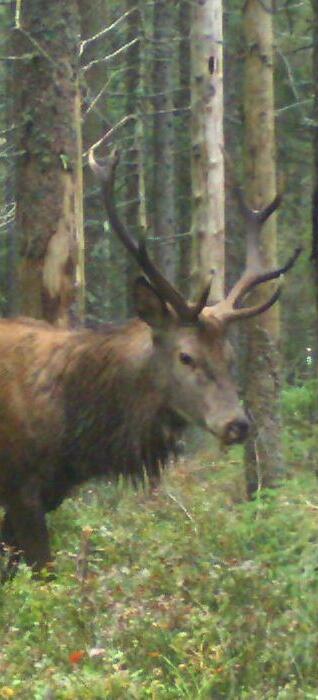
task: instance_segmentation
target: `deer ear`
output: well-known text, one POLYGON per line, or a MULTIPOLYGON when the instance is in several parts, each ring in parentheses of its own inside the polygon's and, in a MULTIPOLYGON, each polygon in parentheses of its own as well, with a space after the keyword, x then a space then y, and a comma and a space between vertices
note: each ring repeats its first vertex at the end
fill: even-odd
POLYGON ((166 324, 170 316, 169 311, 164 301, 162 301, 156 291, 145 278, 141 276, 136 279, 134 287, 134 295, 135 307, 139 317, 151 327, 156 329, 161 328, 166 324))

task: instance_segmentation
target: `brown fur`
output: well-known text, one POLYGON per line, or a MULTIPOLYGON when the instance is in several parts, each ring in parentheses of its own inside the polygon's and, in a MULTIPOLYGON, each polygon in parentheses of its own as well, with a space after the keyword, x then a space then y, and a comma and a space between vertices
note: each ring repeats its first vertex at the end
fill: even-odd
MULTIPOLYGON (((150 335, 146 326, 137 320, 122 328, 97 334, 86 330, 73 332, 56 329, 43 325, 22 322, 0 321, 0 396, 1 400, 0 443, 0 454, 10 449, 10 461, 14 467, 16 481, 26 478, 24 461, 32 461, 37 468, 36 477, 41 483, 41 492, 45 494, 46 510, 56 507, 65 494, 57 494, 61 485, 60 476, 61 472, 66 485, 69 472, 69 487, 98 475, 142 477, 144 469, 151 474, 157 474, 161 462, 165 462, 166 447, 164 434, 170 433, 170 428, 180 422, 161 406, 161 397, 157 397, 154 390, 146 391, 147 369, 142 365, 138 368, 139 345, 150 343, 150 335), (159 414, 161 419, 159 424, 153 425, 159 414), (3 326, 6 332, 2 335, 3 326)), ((7 493, 11 494, 11 470, 2 468, 0 474, 0 499, 5 502, 7 493)))
MULTIPOLYGON (((41 510, 47 512, 57 507, 75 486, 92 477, 102 475, 117 479, 119 475, 128 476, 135 482, 147 473, 150 478, 157 478, 173 447, 175 438, 183 422, 164 409, 154 390, 145 391, 147 369, 143 367, 133 369, 140 344, 149 343, 149 332, 142 322, 137 321, 119 330, 95 334, 89 331, 73 332, 53 329, 45 324, 28 322, 0 321, 0 504, 5 507, 9 518, 18 494, 22 489, 27 503, 36 494, 41 510)), ((26 550, 27 544, 13 534, 14 528, 10 522, 10 537, 6 531, 8 527, 5 519, 3 535, 5 543, 26 550)), ((46 563, 48 550, 46 546, 43 557, 33 545, 28 560, 30 564, 46 563)), ((34 527, 34 538, 43 537, 34 527)), ((25 519, 21 508, 19 519, 25 519)))
POLYGON ((211 411, 219 417, 220 429, 212 423, 212 431, 221 431, 228 420, 242 413, 226 367, 226 353, 222 336, 216 321, 202 319, 187 327, 157 298, 153 290, 141 285, 143 295, 150 295, 151 301, 139 300, 139 313, 147 322, 137 319, 120 326, 110 326, 98 332, 87 330, 72 331, 56 329, 45 323, 24 319, 0 321, 0 504, 6 509, 1 538, 4 545, 23 551, 26 561, 38 569, 50 561, 50 553, 44 513, 57 507, 76 485, 98 475, 117 480, 120 474, 135 482, 147 475, 155 481, 174 449, 175 442, 186 422, 209 425, 211 411), (196 356, 196 368, 184 366, 180 361, 180 349, 196 356), (219 377, 217 382, 212 376, 212 364, 219 377), (147 315, 156 320, 150 322, 147 315))

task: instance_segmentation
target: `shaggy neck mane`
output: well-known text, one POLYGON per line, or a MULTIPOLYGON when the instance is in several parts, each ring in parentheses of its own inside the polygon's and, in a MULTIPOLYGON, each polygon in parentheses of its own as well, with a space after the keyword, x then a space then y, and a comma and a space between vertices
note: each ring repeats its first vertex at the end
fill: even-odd
POLYGON ((134 482, 144 478, 145 474, 152 480, 157 478, 175 447, 176 440, 183 426, 183 421, 165 407, 166 389, 156 371, 156 354, 148 327, 140 321, 133 321, 122 327, 112 328, 109 332, 98 334, 84 333, 75 335, 76 341, 71 352, 65 387, 66 411, 66 426, 64 453, 68 464, 72 465, 78 482, 84 481, 88 475, 102 475, 117 478, 121 475, 128 477, 134 482))

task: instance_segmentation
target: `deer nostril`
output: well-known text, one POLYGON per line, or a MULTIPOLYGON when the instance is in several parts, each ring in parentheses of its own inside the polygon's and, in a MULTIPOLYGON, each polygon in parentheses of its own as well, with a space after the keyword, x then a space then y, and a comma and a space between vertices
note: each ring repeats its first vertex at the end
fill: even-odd
POLYGON ((247 418, 242 418, 240 419, 236 419, 228 423, 225 429, 223 439, 226 444, 230 444, 239 443, 244 441, 247 435, 249 427, 249 422, 247 418))

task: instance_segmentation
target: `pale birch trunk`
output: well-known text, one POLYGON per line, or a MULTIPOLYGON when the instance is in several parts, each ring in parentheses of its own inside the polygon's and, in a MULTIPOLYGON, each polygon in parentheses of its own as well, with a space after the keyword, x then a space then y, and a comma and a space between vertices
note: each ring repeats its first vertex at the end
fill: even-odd
POLYGON ((192 229, 194 240, 194 265, 195 287, 201 287, 210 273, 214 270, 214 278, 211 295, 214 300, 222 299, 224 292, 224 174, 223 151, 223 61, 222 6, 221 0, 194 0, 192 7, 191 51, 192 55, 191 103, 192 111, 192 165, 193 211, 192 229))
MULTIPOLYGON (((246 45, 245 89, 246 189, 248 204, 254 208, 259 208, 267 204, 274 198, 276 191, 275 133, 274 104, 273 57, 273 17, 258 0, 247 0, 244 7, 244 25, 246 45)), ((277 303, 270 310, 250 321, 248 329, 248 347, 246 405, 252 420, 252 429, 246 446, 246 475, 248 492, 251 496, 257 489, 274 485, 283 472, 280 405, 279 360, 278 344, 279 336, 279 307, 277 303)), ((277 265, 276 250, 276 218, 273 214, 262 230, 262 246, 267 267, 272 269, 277 265)), ((258 294, 259 301, 267 299, 269 294, 268 285, 261 285, 258 294)))

